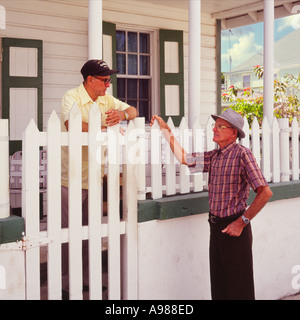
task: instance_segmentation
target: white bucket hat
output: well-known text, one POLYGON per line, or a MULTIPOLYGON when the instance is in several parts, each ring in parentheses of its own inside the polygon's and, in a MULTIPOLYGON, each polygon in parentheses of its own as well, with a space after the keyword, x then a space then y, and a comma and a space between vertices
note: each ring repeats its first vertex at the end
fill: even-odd
POLYGON ((231 108, 227 108, 220 116, 216 115, 211 115, 211 116, 215 121, 219 118, 225 120, 231 124, 238 132, 238 137, 243 138, 245 137, 245 134, 243 130, 244 124, 244 120, 242 116, 231 108))

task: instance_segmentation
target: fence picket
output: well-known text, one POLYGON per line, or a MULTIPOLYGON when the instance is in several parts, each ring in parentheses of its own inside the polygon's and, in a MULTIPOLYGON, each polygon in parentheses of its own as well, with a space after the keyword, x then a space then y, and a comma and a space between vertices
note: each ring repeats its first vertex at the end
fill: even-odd
POLYGON ((107 143, 108 147, 108 196, 107 200, 108 206, 108 281, 109 287, 108 289, 109 299, 119 300, 121 295, 120 292, 120 212, 119 208, 120 198, 119 154, 119 124, 112 127, 108 127, 107 133, 108 139, 107 143))
POLYGON ((261 167, 260 150, 260 131, 258 122, 256 117, 254 117, 254 119, 252 123, 252 152, 256 159, 258 166, 261 167))
POLYGON ((208 151, 212 150, 216 148, 216 144, 213 140, 213 135, 212 125, 215 121, 211 118, 213 117, 209 117, 207 122, 206 125, 205 131, 206 133, 206 151, 208 151))
POLYGON ((60 121, 55 111, 53 111, 48 121, 47 148, 47 155, 48 153, 47 162, 48 171, 47 182, 47 212, 48 232, 48 236, 51 240, 48 246, 48 300, 54 300, 61 299, 62 288, 61 281, 61 172, 60 168, 61 158, 61 132, 60 121))
POLYGON ((158 121, 155 121, 151 129, 150 137, 151 163, 151 180, 152 198, 154 199, 161 198, 162 196, 162 167, 161 160, 161 138, 159 126, 157 122, 158 121))
POLYGON ((79 300, 82 299, 82 219, 82 148, 81 139, 82 118, 81 113, 76 104, 74 104, 69 115, 69 196, 69 254, 69 290, 70 300, 75 299, 79 300))
MULTIPOLYGON (((166 143, 166 195, 172 195, 176 193, 176 160, 170 147, 168 143, 166 143)), ((175 135, 175 127, 171 117, 170 116, 167 122, 167 123, 174 135, 175 135)))
POLYGON ((28 247, 31 250, 26 250, 26 299, 31 300, 40 300, 40 249, 38 245, 39 233, 39 132, 37 127, 33 120, 31 120, 23 135, 23 150, 22 152, 23 156, 22 163, 22 205, 22 214, 25 219, 25 232, 27 240, 29 240, 28 247), (35 247, 32 243, 36 243, 35 247))
POLYGON ((139 118, 135 118, 133 121, 135 128, 135 129, 139 135, 138 141, 136 142, 138 150, 137 151, 137 158, 138 156, 137 165, 137 180, 138 196, 138 200, 145 200, 146 198, 146 161, 146 141, 145 122, 145 118, 141 117, 139 118))
POLYGON ((138 259, 137 254, 137 244, 138 240, 137 227, 137 173, 136 158, 130 151, 137 142, 137 137, 135 133, 135 127, 132 121, 130 121, 127 129, 126 140, 125 154, 127 158, 123 167, 123 218, 126 222, 126 232, 124 238, 124 245, 123 266, 124 264, 123 273, 123 281, 124 289, 122 298, 136 300, 138 297, 137 287, 138 289, 138 274, 137 263, 138 259))
MULTIPOLYGON (((204 151, 203 144, 203 138, 202 131, 199 119, 197 117, 197 119, 194 123, 193 130, 192 128, 193 141, 192 139, 193 145, 193 152, 202 152, 204 151)), ((197 173, 199 174, 195 174, 192 176, 193 186, 193 190, 194 192, 198 192, 203 191, 203 173, 197 173)))
POLYGON ((270 129, 268 121, 269 120, 265 117, 262 124, 262 130, 261 128, 262 134, 262 170, 263 174, 268 182, 272 181, 271 180, 271 166, 270 159, 271 151, 270 146, 271 148, 270 141, 270 129))
POLYGON ((101 181, 101 145, 100 143, 101 139, 99 135, 101 135, 101 114, 96 104, 94 103, 89 113, 88 151, 88 159, 89 163, 88 179, 89 186, 88 193, 88 210, 89 232, 89 295, 90 300, 102 299, 102 265, 101 242, 101 218, 102 214, 101 209, 102 198, 101 181))
MULTIPOLYGON (((186 165, 180 165, 180 178, 179 182, 180 192, 181 194, 188 193, 190 190, 190 176, 189 171, 186 165)), ((182 118, 180 125, 180 128, 181 144, 185 151, 188 152, 190 151, 189 144, 189 130, 187 122, 185 118, 182 118)))
POLYGON ((280 182, 280 152, 279 135, 280 131, 277 119, 275 118, 273 119, 272 128, 272 175, 273 177, 271 182, 276 183, 280 182))
POLYGON ((245 115, 244 118, 244 123, 243 130, 245 134, 245 136, 242 140, 241 138, 241 145, 242 145, 249 149, 250 147, 250 129, 248 121, 245 115))
POLYGON ((290 154, 289 149, 289 139, 290 135, 289 120, 288 118, 282 118, 284 119, 279 119, 277 120, 279 125, 280 131, 280 141, 279 139, 280 147, 280 166, 281 176, 280 180, 283 182, 289 181, 290 174, 289 167, 290 162, 289 158, 290 154))
POLYGON ((299 125, 297 119, 298 118, 294 118, 292 122, 292 127, 291 125, 292 133, 292 180, 299 180, 299 125))

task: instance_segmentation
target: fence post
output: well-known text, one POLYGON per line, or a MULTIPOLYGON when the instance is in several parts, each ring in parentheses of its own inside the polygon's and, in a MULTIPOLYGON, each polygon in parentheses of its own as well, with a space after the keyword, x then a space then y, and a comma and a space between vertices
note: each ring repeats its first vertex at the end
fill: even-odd
POLYGON ((0 182, 1 180, 0 189, 0 219, 8 218, 10 214, 9 201, 9 147, 8 124, 8 119, 0 119, 0 156, 1 154, 0 161, 0 182))
MULTIPOLYGON (((35 122, 31 120, 24 133, 23 131, 22 160, 22 214, 25 219, 25 230, 27 239, 31 239, 35 240, 39 238, 40 225, 39 224, 39 132, 35 122)), ((40 250, 38 246, 26 251, 26 299, 31 300, 40 300, 40 250)))
POLYGON ((134 133, 135 129, 133 121, 130 121, 127 130, 126 139, 125 156, 126 160, 123 166, 123 218, 126 222, 126 231, 124 239, 124 249, 123 261, 124 263, 123 268, 123 299, 129 300, 136 300, 138 297, 138 264, 137 249, 138 237, 137 222, 138 218, 137 213, 137 167, 138 169, 136 154, 129 151, 134 148, 137 141, 137 135, 134 133))
POLYGON ((62 286, 61 285, 61 130, 60 121, 55 111, 53 111, 48 121, 47 140, 47 165, 48 169, 47 182, 48 186, 47 191, 47 211, 48 235, 50 239, 52 239, 48 246, 48 299, 51 300, 61 299, 62 286))
POLYGON ((82 300, 82 240, 81 236, 82 224, 82 146, 81 142, 82 136, 82 115, 76 103, 74 103, 69 115, 69 166, 68 170, 69 180, 68 196, 69 202, 69 217, 68 221, 69 233, 69 292, 71 300, 82 300))

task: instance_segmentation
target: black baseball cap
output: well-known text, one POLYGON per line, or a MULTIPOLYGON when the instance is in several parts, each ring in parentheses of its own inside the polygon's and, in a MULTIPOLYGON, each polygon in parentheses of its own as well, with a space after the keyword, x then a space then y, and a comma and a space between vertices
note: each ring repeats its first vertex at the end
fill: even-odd
POLYGON ((103 60, 98 60, 92 59, 94 60, 88 60, 83 66, 81 70, 81 73, 84 79, 85 79, 89 76, 96 76, 94 75, 103 76, 108 76, 120 72, 117 70, 113 70, 108 67, 107 63, 103 60))

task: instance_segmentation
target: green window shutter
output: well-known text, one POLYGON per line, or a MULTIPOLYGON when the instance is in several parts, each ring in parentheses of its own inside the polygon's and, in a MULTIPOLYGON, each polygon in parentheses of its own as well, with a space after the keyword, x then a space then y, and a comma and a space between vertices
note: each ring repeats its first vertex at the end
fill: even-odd
POLYGON ((180 123, 181 119, 184 115, 184 72, 183 59, 184 61, 183 52, 183 31, 173 30, 159 30, 160 53, 160 109, 162 118, 166 120, 170 116, 177 127, 180 123))
POLYGON ((2 118, 10 120, 10 154, 22 149, 21 140, 21 134, 25 129, 31 118, 35 120, 39 129, 43 130, 43 42, 39 40, 8 38, 2 38, 3 61, 2 66, 2 118))
MULTIPOLYGON (((116 53, 116 24, 108 22, 103 21, 103 36, 107 36, 112 38, 110 39, 111 47, 112 48, 107 48, 105 47, 106 43, 105 39, 103 39, 103 60, 105 60, 108 64, 110 68, 115 69, 117 68, 116 53)), ((116 74, 115 74, 111 76, 112 81, 111 83, 113 87, 113 96, 117 97, 117 79, 116 74)))

